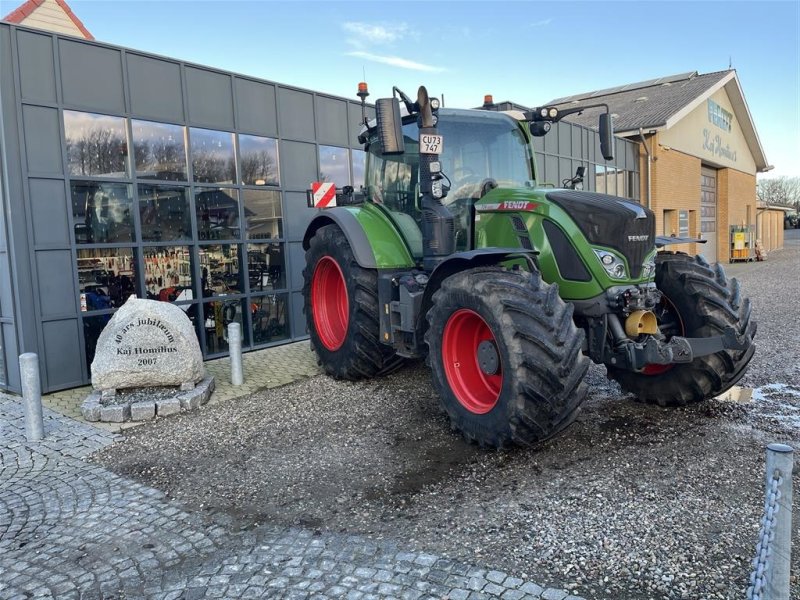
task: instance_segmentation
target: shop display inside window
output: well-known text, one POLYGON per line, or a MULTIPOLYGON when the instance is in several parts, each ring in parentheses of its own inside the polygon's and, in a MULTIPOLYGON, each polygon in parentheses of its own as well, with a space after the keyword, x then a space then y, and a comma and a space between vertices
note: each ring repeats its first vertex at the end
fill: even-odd
POLYGON ((283 226, 281 200, 280 192, 274 191, 245 189, 241 191, 244 204, 245 224, 247 239, 274 239, 283 237, 283 226))
POLYGON ((195 191, 195 205, 199 240, 237 239, 240 235, 238 191, 234 189, 215 188, 217 189, 199 189, 195 191))
POLYGON ((134 250, 130 248, 96 248, 90 249, 82 248, 77 250, 77 267, 79 284, 81 311, 91 311, 117 308, 126 302, 131 295, 137 295, 137 280, 134 250))
POLYGON ((350 163, 349 150, 345 148, 330 146, 319 146, 320 174, 319 181, 334 183, 336 187, 342 187, 346 185, 350 185, 350 163))
POLYGON ((179 181, 187 181, 186 154, 184 136, 184 130, 182 126, 137 120, 131 120, 132 127, 135 169, 137 178, 179 181))
POLYGON ((132 214, 133 199, 130 185, 126 184, 91 182, 72 182, 71 191, 75 240, 77 244, 92 243, 109 243, 130 242, 134 241, 134 230, 132 214))
POLYGON ((169 302, 193 301, 191 255, 189 246, 173 246, 171 247, 150 247, 143 250, 145 288, 147 299, 169 302))
POLYGON ((236 322, 240 323, 242 334, 242 347, 248 346, 249 342, 245 325, 246 323, 244 312, 248 306, 247 300, 241 299, 210 301, 203 304, 206 354, 213 354, 229 351, 227 326, 231 323, 236 322))
POLYGON ((279 178, 277 139, 247 135, 239 135, 239 144, 241 175, 241 180, 244 185, 276 186, 280 185, 279 178))
POLYGON ((83 319, 83 328, 85 349, 86 363, 87 370, 90 372, 90 367, 95 355, 97 341, 102 331, 106 325, 112 318, 113 314, 102 314, 104 315, 86 316, 83 319))
POLYGON ((217 183, 234 183, 236 179, 236 173, 232 133, 194 128, 190 128, 190 142, 193 177, 194 182, 217 183))
POLYGON ((247 249, 249 284, 251 292, 281 289, 286 288, 286 276, 284 252, 284 244, 277 243, 269 244, 248 244, 247 249))
POLYGON ((218 245, 200 246, 198 250, 201 272, 201 288, 203 297, 218 296, 233 294, 240 294, 244 292, 239 256, 239 244, 227 244, 225 245, 218 245))
POLYGON ((250 308, 252 319, 252 338, 254 344, 264 344, 289 338, 289 331, 287 313, 288 294, 272 294, 270 295, 253 297, 250 301, 250 308))
POLYGON ((128 146, 124 118, 66 110, 64 114, 64 120, 68 166, 69 175, 83 176, 128 177, 128 146))
POLYGON ((183 187, 138 184, 138 192, 142 237, 143 241, 191 240, 192 236, 188 189, 183 187))

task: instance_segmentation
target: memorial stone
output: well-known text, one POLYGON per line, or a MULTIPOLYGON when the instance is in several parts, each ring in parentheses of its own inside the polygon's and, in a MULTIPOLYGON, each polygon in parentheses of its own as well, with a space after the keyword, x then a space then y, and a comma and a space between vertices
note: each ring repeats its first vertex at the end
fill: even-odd
POLYGON ((151 386, 186 386, 196 384, 205 377, 202 355, 192 322, 179 306, 157 301, 138 299, 132 296, 113 316, 99 337, 91 370, 92 385, 97 390, 110 390, 151 386))

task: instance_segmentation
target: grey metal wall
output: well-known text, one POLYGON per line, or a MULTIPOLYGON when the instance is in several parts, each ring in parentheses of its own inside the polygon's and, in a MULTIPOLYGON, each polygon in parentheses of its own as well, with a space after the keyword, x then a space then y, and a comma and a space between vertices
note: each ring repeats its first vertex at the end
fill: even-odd
POLYGON ((639 178, 639 144, 619 138, 615 139, 614 159, 606 162, 600 151, 599 136, 597 132, 591 129, 564 121, 555 124, 546 136, 534 138, 534 147, 536 151, 539 182, 560 187, 563 180, 573 177, 578 166, 582 165, 587 168, 582 189, 594 191, 598 190, 638 200, 640 195, 639 178), (603 174, 609 182, 613 178, 623 183, 620 189, 604 189, 602 176, 598 179, 597 174, 603 174))
POLYGON ((302 307, 302 234, 314 211, 307 208, 305 192, 311 182, 319 179, 319 145, 360 149, 356 137, 361 116, 357 102, 130 50, 0 23, 1 88, 4 153, 3 210, 7 220, 0 235, 0 319, 5 341, 3 349, 9 373, 5 387, 19 390, 15 356, 22 351, 39 352, 44 390, 51 391, 88 383, 77 270, 63 123, 63 110, 72 110, 277 138, 278 142, 282 205, 292 340, 306 336, 302 307))

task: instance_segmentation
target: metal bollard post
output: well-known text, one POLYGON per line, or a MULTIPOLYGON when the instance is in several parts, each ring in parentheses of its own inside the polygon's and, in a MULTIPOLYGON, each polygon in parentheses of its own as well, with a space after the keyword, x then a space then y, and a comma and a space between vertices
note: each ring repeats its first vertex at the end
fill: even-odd
POLYGON ((793 448, 787 445, 776 443, 768 444, 766 459, 766 489, 769 490, 771 481, 777 470, 782 481, 778 488, 780 495, 778 501, 779 509, 776 520, 774 544, 770 561, 770 573, 766 579, 766 588, 763 598, 771 600, 789 600, 792 517, 792 492, 793 448))
POLYGON ((237 322, 231 322, 228 326, 228 339, 231 370, 231 381, 232 385, 238 386, 243 384, 242 353, 242 340, 241 325, 237 322))
POLYGON ((38 356, 34 353, 25 353, 19 356, 19 360, 25 419, 26 437, 28 441, 38 441, 44 438, 44 433, 41 394, 41 388, 38 356))

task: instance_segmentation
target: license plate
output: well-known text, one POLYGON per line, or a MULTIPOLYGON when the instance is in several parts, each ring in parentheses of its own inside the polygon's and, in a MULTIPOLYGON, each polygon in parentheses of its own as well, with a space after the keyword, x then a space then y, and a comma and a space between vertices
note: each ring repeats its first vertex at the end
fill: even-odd
POLYGON ((437 155, 441 153, 443 148, 443 136, 441 135, 424 134, 420 136, 420 154, 433 154, 437 155))

